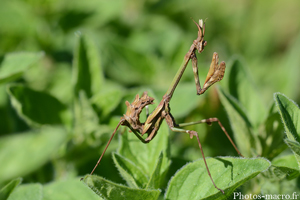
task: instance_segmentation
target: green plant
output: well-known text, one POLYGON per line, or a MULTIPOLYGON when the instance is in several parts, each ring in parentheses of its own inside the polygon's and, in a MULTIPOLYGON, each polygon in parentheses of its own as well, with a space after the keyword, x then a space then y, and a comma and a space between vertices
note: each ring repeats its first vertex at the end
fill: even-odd
MULTIPOLYGON (((292 101, 279 93, 275 95, 275 104, 271 102, 273 93, 278 90, 299 104, 299 29, 299 1, 238 1, 235 7, 225 1, 152 1, 108 1, 104 0, 70 1, 2 0, 0 9, 0 199, 98 199, 109 194, 98 188, 101 182, 113 190, 126 191, 126 195, 139 194, 161 199, 178 197, 183 198, 227 198, 233 191, 245 194, 292 194, 299 191, 298 137, 299 133, 296 117, 297 108, 292 101), (151 146, 140 144, 137 151, 128 151, 137 146, 135 139, 131 139, 132 134, 120 129, 118 137, 113 140, 96 172, 99 176, 87 176, 85 180, 97 193, 90 189, 80 179, 91 170, 120 118, 126 110, 125 100, 132 101, 135 95, 146 91, 157 100, 162 98, 179 66, 185 53, 195 36, 195 28, 189 17, 207 19, 207 40, 209 45, 199 58, 200 81, 205 79, 203 71, 207 70, 213 50, 219 52, 227 65, 224 79, 218 84, 221 88, 211 87, 202 97, 196 96, 192 70, 186 70, 170 104, 174 116, 180 124, 214 116, 218 117, 230 135, 247 156, 255 158, 250 160, 216 156, 236 156, 235 151, 218 126, 193 126, 188 129, 197 131, 214 180, 225 169, 232 169, 232 179, 216 180, 219 187, 225 189, 226 195, 220 195, 211 185, 206 172, 196 166, 203 166, 198 144, 183 134, 169 133, 165 123, 161 126, 162 144, 153 139, 154 149, 150 150, 151 146), (245 169, 245 174, 236 172, 239 166, 245 169), (231 59, 234 54, 242 55, 237 59, 231 59), (271 164, 267 171, 259 172, 271 164), (289 129, 286 140, 285 128, 289 129), (250 167, 259 163, 258 168, 250 167), (191 189, 192 183, 198 184, 191 189), (233 165, 224 165, 230 161, 233 165), (185 183, 179 185, 185 177, 185 183), (223 105, 228 115, 223 111, 223 105)), ((147 114, 141 113, 142 122, 147 114)), ((221 175, 229 176, 227 170, 221 175)))
MULTIPOLYGON (((94 98, 94 94, 98 89, 102 95, 102 88, 110 87, 110 93, 117 87, 106 83, 97 67, 97 62, 92 43, 84 37, 79 34, 77 47, 75 51, 75 57, 73 69, 74 81, 73 85, 74 97, 74 104, 67 106, 50 94, 31 89, 22 84, 11 84, 7 86, 7 91, 11 99, 12 105, 16 110, 19 116, 25 120, 29 125, 37 129, 33 132, 23 133, 22 136, 8 136, 2 139, 0 145, 2 149, 2 163, 11 163, 2 169, 2 180, 8 180, 15 176, 25 174, 43 165, 57 148, 61 148, 61 153, 57 155, 57 165, 67 165, 67 160, 60 161, 59 156, 66 157, 76 155, 77 148, 87 148, 97 142, 102 131, 112 131, 108 126, 98 124, 99 120, 91 104, 94 98), (60 146, 70 138, 69 143, 72 147, 60 146), (25 161, 34 156, 35 163, 25 161), (10 161, 11 156, 17 159, 13 162, 10 161), (4 157, 5 152, 10 152, 8 156, 4 157), (64 123, 64 127, 56 126, 64 123), (73 109, 73 116, 69 108, 73 109), (82 145, 79 140, 84 140, 82 145), (70 125, 72 120, 74 124, 70 125)), ((106 180, 100 177, 86 177, 85 182, 104 198, 120 198, 144 195, 148 199, 156 199, 161 193, 159 189, 161 186, 166 187, 165 177, 171 162, 169 148, 168 131, 165 124, 163 125, 155 141, 147 145, 137 143, 134 134, 123 133, 120 146, 118 152, 113 154, 113 159, 120 173, 129 186, 124 186, 106 180)), ((212 169, 212 176, 223 178, 215 181, 226 190, 226 194, 222 198, 226 197, 239 186, 262 171, 267 169, 269 165, 268 161, 261 159, 220 158, 208 159, 208 164, 212 169), (245 165, 252 166, 245 170, 245 165)), ((211 183, 207 174, 203 177, 204 163, 200 160, 186 165, 171 179, 166 194, 166 198, 184 197, 188 194, 195 196, 190 198, 206 197, 215 198, 219 195, 211 183), (197 184, 200 178, 203 185, 197 186, 207 188, 204 193, 186 193, 186 186, 197 184), (183 194, 177 194, 178 184, 184 180, 185 184, 180 186, 183 190, 183 194)), ((4 65, 3 69, 7 69, 6 65, 10 65, 9 58, 15 56, 14 62, 23 62, 24 54, 13 54, 4 58, 4 65)), ((41 55, 28 54, 27 59, 33 62, 41 55)), ((47 192, 47 190, 39 185, 33 185, 37 190, 47 192)), ((8 73, 7 77, 17 78, 14 71, 8 73)), ((25 185, 21 192, 26 192, 26 189, 31 190, 31 186, 25 185)), ((113 101, 109 101, 104 108, 110 108, 113 101)), ((19 74, 26 70, 25 66, 19 74)), ((4 76, 2 80, 10 80, 4 76)), ((102 107, 101 99, 98 103, 102 107)), ((65 173, 59 171, 55 173, 65 173)))
POLYGON ((274 93, 274 99, 276 104, 271 104, 270 108, 266 109, 255 86, 250 77, 245 66, 241 60, 237 58, 233 60, 234 61, 230 70, 229 81, 229 94, 221 89, 219 93, 223 104, 228 114, 236 143, 242 154, 248 157, 254 157, 259 156, 264 157, 271 161, 272 165, 262 176, 252 180, 253 182, 243 193, 247 193, 256 189, 250 187, 256 187, 257 193, 270 194, 292 194, 299 191, 296 178, 299 176, 299 158, 297 152, 298 144, 297 139, 300 133, 299 124, 299 107, 293 102, 280 93, 274 93), (287 148, 286 143, 294 153, 293 155, 284 150, 287 148), (288 139, 284 139, 283 126, 284 125, 288 139), (257 188, 256 182, 265 183, 259 188, 257 188), (284 184, 289 184, 289 187, 284 186, 284 184))
MULTIPOLYGON (((79 34, 75 57, 73 71, 75 81, 73 85, 74 97, 73 109, 74 115, 70 114, 70 109, 52 95, 33 90, 21 84, 12 84, 7 87, 12 103, 18 114, 31 126, 38 130, 33 133, 29 132, 16 139, 12 136, 2 139, 0 146, 3 153, 10 152, 10 156, 17 158, 14 163, 9 161, 10 157, 1 156, 3 163, 11 163, 2 170, 2 180, 8 180, 17 174, 22 175, 42 166, 55 150, 72 136, 68 149, 62 146, 60 156, 65 157, 76 155, 77 148, 84 148, 84 144, 77 145, 82 139, 87 144, 86 148, 94 143, 99 142, 97 137, 101 131, 111 129, 103 125, 98 125, 98 120, 94 110, 91 106, 94 92, 98 90, 101 92, 103 87, 111 87, 113 90, 116 86, 107 85, 95 66, 97 59, 93 57, 93 45, 84 37, 79 34), (33 156, 37 163, 30 162, 31 166, 26 166, 26 160, 33 156), (64 128, 56 126, 64 123, 64 128), (74 121, 73 127, 69 121, 74 121), (23 168, 18 168, 21 164, 23 168)), ((121 175, 129 186, 124 186, 104 179, 100 177, 86 177, 85 182, 101 196, 105 198, 110 198, 137 197, 144 196, 148 199, 156 199, 161 193, 159 189, 161 186, 166 187, 165 177, 171 160, 169 150, 168 131, 165 125, 163 125, 155 141, 147 145, 137 142, 133 134, 123 133, 121 140, 121 144, 117 153, 113 154, 113 159, 121 175)), ((203 175, 205 168, 201 160, 186 165, 171 179, 167 188, 165 197, 170 199, 179 198, 185 198, 190 194, 189 198, 225 198, 246 181, 252 178, 269 167, 269 161, 260 158, 254 159, 226 158, 207 159, 212 172, 212 176, 217 177, 216 183, 224 188, 226 195, 219 194, 210 182, 207 174, 203 175), (200 179, 202 184, 196 186, 200 188, 207 188, 204 193, 199 192, 191 193, 187 189, 191 185, 195 185, 200 179)), ((17 191, 25 192, 32 189, 31 186, 24 185, 17 191)), ((39 185, 33 185, 37 190, 47 192, 47 187, 43 188, 39 185)), ((67 165, 66 160, 60 162, 58 157, 57 165, 67 165)), ((13 77, 13 71, 6 76, 13 77)), ((18 53, 16 56, 15 62, 18 62, 18 53)), ((107 102, 109 108, 113 102, 107 102)), ((23 62, 22 53, 19 60, 23 62)), ((4 64, 9 63, 5 57, 4 64)), ((55 173, 65 173, 59 171, 55 173)))

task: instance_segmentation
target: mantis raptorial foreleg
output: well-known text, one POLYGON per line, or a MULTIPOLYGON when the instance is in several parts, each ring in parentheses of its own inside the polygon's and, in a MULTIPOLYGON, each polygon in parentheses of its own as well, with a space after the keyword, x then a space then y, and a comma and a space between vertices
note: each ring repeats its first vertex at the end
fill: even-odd
POLYGON ((193 70, 195 82, 196 86, 197 94, 198 96, 201 90, 202 90, 201 87, 198 73, 197 58, 195 53, 194 51, 191 55, 191 59, 193 70))
POLYGON ((197 95, 203 94, 210 86, 219 81, 223 78, 226 66, 225 62, 221 62, 221 64, 219 64, 219 57, 217 53, 215 52, 213 55, 212 60, 206 79, 202 89, 201 87, 198 74, 197 58, 195 53, 194 51, 191 55, 192 64, 194 75, 195 82, 197 91, 197 95))

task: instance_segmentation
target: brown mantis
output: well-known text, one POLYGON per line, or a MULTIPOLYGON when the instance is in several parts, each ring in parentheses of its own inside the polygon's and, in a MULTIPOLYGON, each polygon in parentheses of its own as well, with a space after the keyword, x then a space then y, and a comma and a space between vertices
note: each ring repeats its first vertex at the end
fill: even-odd
POLYGON ((219 58, 217 53, 214 53, 208 74, 204 83, 203 88, 201 88, 198 73, 196 50, 200 53, 203 51, 207 43, 204 39, 205 29, 205 24, 203 20, 199 20, 199 24, 195 23, 198 29, 198 36, 196 40, 194 40, 189 50, 185 56, 182 64, 175 76, 170 87, 169 88, 159 104, 150 115, 149 115, 144 123, 140 122, 139 115, 146 106, 153 104, 154 98, 148 96, 146 91, 140 98, 138 94, 131 104, 126 100, 127 112, 120 120, 108 142, 104 150, 91 173, 92 175, 99 164, 103 156, 120 125, 126 126, 144 143, 150 142, 156 135, 163 120, 165 119, 170 129, 175 132, 179 132, 188 133, 191 139, 195 136, 198 142, 208 174, 215 188, 222 192, 224 194, 223 190, 217 187, 212 178, 208 167, 206 161, 198 135, 197 131, 181 129, 181 127, 195 124, 204 123, 210 124, 213 122, 217 122, 239 155, 242 156, 232 140, 221 123, 217 118, 211 118, 189 123, 177 124, 176 123, 170 111, 169 103, 178 84, 188 64, 191 59, 197 91, 197 95, 203 94, 209 87, 223 78, 226 66, 223 60, 219 65, 219 58), (146 139, 142 137, 146 132, 148 136, 146 139))

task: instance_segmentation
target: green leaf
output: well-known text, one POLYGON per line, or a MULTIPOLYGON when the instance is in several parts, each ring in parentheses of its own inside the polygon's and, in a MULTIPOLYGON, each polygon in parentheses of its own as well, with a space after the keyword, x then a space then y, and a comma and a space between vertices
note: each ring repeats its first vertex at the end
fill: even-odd
POLYGON ((14 192, 9 196, 8 200, 42 200, 43 198, 43 188, 41 184, 37 183, 38 184, 26 184, 18 186, 14 192))
POLYGON ((243 155, 249 158, 252 154, 251 149, 255 146, 253 133, 252 132, 252 126, 247 116, 236 99, 229 94, 226 93, 226 92, 219 88, 219 91, 220 99, 227 112, 231 126, 232 129, 234 134, 234 138, 238 148, 243 155))
POLYGON ((35 131, 26 132, 21 134, 16 134, 5 136, 0 138, 0 161, 1 165, 0 176, 0 181, 6 181, 16 177, 25 175, 37 169, 46 163, 51 157, 66 140, 67 136, 65 130, 59 127, 50 127, 44 126, 39 129, 35 131))
POLYGON ((281 199, 296 199, 299 197, 300 192, 299 183, 299 179, 295 179, 291 180, 285 179, 275 181, 271 179, 265 179, 262 185, 261 186, 261 193, 266 197, 264 198, 273 199, 277 199, 281 198, 277 195, 281 194, 284 195, 291 195, 288 197, 288 196, 285 198, 284 197, 281 199), (297 195, 299 196, 295 196, 296 195, 297 195))
POLYGON ((14 84, 7 87, 7 90, 10 97, 11 102, 13 106, 21 118, 25 120, 29 125, 38 126, 45 124, 61 124, 62 122, 61 116, 66 108, 59 100, 49 94, 33 90, 25 86, 18 84, 14 84))
POLYGON ((77 141, 81 142, 83 141, 87 141, 92 143, 95 139, 92 133, 94 133, 98 130, 99 127, 98 122, 99 124, 99 119, 91 104, 84 91, 83 90, 78 93, 78 97, 74 100, 74 132, 76 137, 74 138, 76 142, 77 141))
POLYGON ((145 188, 148 178, 143 172, 136 164, 124 157, 116 153, 113 153, 113 160, 120 174, 127 183, 131 188, 145 188))
POLYGON ((283 58, 278 65, 279 66, 277 71, 279 72, 277 76, 272 76, 270 80, 276 80, 277 83, 276 83, 274 88, 279 89, 289 96, 291 97, 292 96, 297 97, 299 94, 298 86, 300 82, 299 81, 300 68, 298 67, 300 64, 300 59, 299 54, 300 48, 300 35, 298 32, 298 34, 294 39, 294 41, 290 43, 288 48, 286 52, 283 56, 283 58))
POLYGON ((271 163, 267 160, 262 158, 250 159, 239 158, 221 157, 216 158, 212 158, 206 159, 210 172, 215 183, 218 187, 224 190, 225 195, 215 188, 210 179, 203 161, 203 159, 190 163, 186 165, 177 172, 172 178, 169 183, 165 197, 167 199, 173 200, 180 199, 198 200, 201 199, 227 199, 235 189, 247 181, 253 178, 263 171, 268 169, 271 163))
POLYGON ((296 141, 291 140, 287 139, 285 139, 286 144, 288 145, 294 154, 296 159, 298 163, 299 171, 300 169, 300 144, 296 141))
MULTIPOLYGON (((14 3, 10 1, 3 1, 0 10, 0 22, 1 28, 5 37, 5 39, 2 44, 2 45, 8 42, 9 49, 24 49, 32 48, 32 44, 35 43, 32 39, 37 37, 37 30, 39 23, 37 22, 41 22, 41 16, 39 17, 32 12, 31 6, 25 2, 16 2, 14 3), (31 40, 25 37, 31 37, 31 40), (5 20, 4 17, 8 17, 5 20), (10 41, 14 39, 16 41, 10 41), (20 44, 25 43, 26 44, 20 44)), ((4 47, 8 46, 6 44, 4 47)))
POLYGON ((96 48, 91 40, 87 37, 83 35, 79 34, 78 37, 77 45, 75 49, 73 65, 74 87, 75 96, 78 96, 79 91, 83 90, 89 98, 94 94, 96 94, 100 89, 104 81, 104 79, 98 55, 96 48))
POLYGON ((151 83, 155 78, 155 69, 156 67, 155 62, 155 58, 151 59, 149 55, 140 52, 133 49, 126 44, 121 40, 114 40, 110 45, 106 47, 105 52, 106 50, 108 55, 114 55, 107 58, 106 65, 111 66, 107 72, 108 76, 111 77, 119 82, 126 85, 147 84, 151 83))
POLYGON ((288 139, 285 140, 286 142, 293 152, 297 160, 300 170, 300 147, 299 143, 300 129, 300 111, 298 105, 290 99, 284 95, 279 93, 275 93, 274 95, 274 99, 278 108, 285 130, 288 139))
POLYGON ((300 173, 297 161, 294 155, 292 154, 290 155, 288 155, 276 158, 272 161, 272 166, 270 167, 268 171, 270 171, 271 178, 274 177, 278 179, 282 179, 286 177, 289 179, 292 179, 298 177, 300 174, 300 173))
POLYGON ((97 93, 92 97, 91 102, 97 106, 100 110, 103 117, 107 117, 119 104, 122 99, 123 95, 123 88, 119 86, 111 84, 105 84, 105 87, 104 87, 97 93))
POLYGON ((6 185, 2 188, 1 187, 0 194, 0 200, 6 200, 15 189, 22 181, 22 178, 17 178, 11 181, 6 185))
POLYGON ((91 190, 82 182, 81 182, 79 178, 75 178, 77 179, 73 179, 65 181, 59 181, 53 182, 44 186, 43 189, 44 196, 43 200, 81 200, 85 199, 92 200, 97 200, 102 199, 91 190))
POLYGON ((261 125, 259 137, 261 143, 262 149, 261 157, 266 157, 271 160, 281 153, 282 151, 286 149, 286 146, 284 142, 282 142, 285 136, 284 132, 283 131, 283 125, 281 122, 280 116, 278 112, 273 112, 273 105, 265 122, 261 125))
MULTIPOLYGON (((162 169, 161 173, 163 173, 168 167, 170 163, 169 157, 169 130, 167 125, 164 121, 160 127, 154 139, 146 144, 143 143, 136 137, 134 133, 128 131, 128 129, 120 136, 121 142, 120 148, 118 149, 118 153, 123 156, 130 160, 134 163, 141 168, 146 176, 150 177, 155 169, 157 161, 162 151, 163 153, 163 158, 162 169)), ((155 97, 150 91, 149 96, 155 97)), ((158 103, 156 102, 152 108, 158 103)))
POLYGON ((246 70, 245 65, 240 59, 235 59, 230 70, 229 79, 229 90, 231 95, 236 98, 245 109, 246 114, 253 127, 256 128, 262 123, 266 116, 267 110, 266 112, 266 107, 263 103, 262 98, 259 94, 258 91, 250 77, 249 72, 246 70))
POLYGON ((281 116, 284 126, 288 139, 291 140, 300 142, 299 140, 300 134, 300 112, 299 108, 296 103, 284 95, 280 93, 275 93, 274 95, 274 99, 278 108, 280 116, 281 116))
POLYGON ((161 169, 163 158, 163 153, 162 151, 158 159, 156 167, 152 174, 148 183, 146 189, 155 189, 160 187, 162 178, 164 178, 161 173, 161 169))
POLYGON ((141 189, 131 188, 118 184, 112 182, 104 179, 104 178, 94 175, 89 175, 85 176, 84 181, 91 189, 101 197, 105 199, 124 199, 137 200, 144 199, 151 200, 155 200, 159 197, 160 193, 160 190, 141 189))
POLYGON ((298 165, 296 160, 294 156, 292 155, 294 154, 289 154, 291 155, 287 155, 275 158, 272 162, 272 165, 275 166, 280 166, 289 168, 294 170, 298 170, 298 165))
POLYGON ((6 82, 12 81, 18 78, 23 75, 24 71, 25 72, 45 54, 41 52, 37 53, 25 52, 18 52, 16 53, 12 53, 6 54, 2 63, 1 62, 0 71, 0 84, 6 82))
POLYGON ((39 76, 39 80, 37 76, 37 74, 42 73, 46 73, 49 71, 38 71, 36 74, 32 73, 32 78, 31 76, 29 81, 28 75, 25 77, 27 82, 31 83, 35 81, 37 83, 33 85, 42 84, 46 84, 44 81, 50 82, 48 84, 50 84, 50 88, 47 88, 47 92, 48 90, 50 94, 52 94, 56 97, 62 102, 66 104, 70 104, 73 100, 73 96, 72 75, 72 70, 69 64, 64 63, 62 64, 58 64, 57 63, 55 72, 50 75, 52 76, 47 77, 39 76), (45 79, 47 80, 42 80, 45 79))

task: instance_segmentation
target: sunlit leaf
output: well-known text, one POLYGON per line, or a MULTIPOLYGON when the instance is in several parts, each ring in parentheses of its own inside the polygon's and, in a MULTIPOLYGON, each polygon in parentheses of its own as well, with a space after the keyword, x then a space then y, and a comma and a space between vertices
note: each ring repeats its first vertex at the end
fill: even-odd
POLYGON ((248 117, 242 109, 239 103, 236 99, 235 99, 220 88, 219 93, 221 101, 225 108, 228 114, 229 120, 230 120, 232 129, 234 134, 234 138, 238 148, 244 156, 252 156, 251 149, 254 145, 254 141, 252 127, 251 123, 249 121, 248 117))
POLYGON ((100 200, 102 199, 91 190, 81 181, 80 182, 80 178, 76 178, 78 179, 73 179, 65 181, 57 181, 47 184, 43 187, 43 200, 59 200, 57 199, 66 200, 80 200, 84 199, 95 200, 100 200))
POLYGON ((105 199, 125 199, 138 200, 143 199, 152 200, 156 200, 160 194, 160 190, 156 190, 131 188, 118 184, 112 182, 104 179, 100 177, 93 175, 86 175, 83 181, 96 193, 101 197, 105 199))
POLYGON ((292 150, 298 162, 299 168, 300 170, 300 147, 299 143, 300 129, 300 110, 297 104, 288 98, 284 95, 279 93, 275 93, 274 95, 274 99, 278 108, 280 116, 281 116, 288 139, 285 141, 292 150))
POLYGON ((146 188, 153 189, 159 188, 161 184, 161 179, 164 178, 163 174, 161 172, 161 168, 163 156, 163 153, 161 153, 158 159, 156 167, 151 176, 146 188))
POLYGON ((10 53, 5 55, 4 59, 0 65, 0 84, 6 82, 12 81, 18 78, 23 75, 24 71, 25 72, 45 54, 41 52, 37 53, 23 52, 17 52, 15 53, 10 53))
POLYGON ((286 144, 288 145, 293 152, 296 158, 298 163, 299 169, 300 171, 300 144, 297 142, 292 140, 286 139, 285 140, 286 144))
POLYGON ((0 178, 1 182, 20 176, 23 176, 37 169, 49 161, 51 157, 66 140, 67 138, 67 134, 63 128, 55 127, 49 127, 45 126, 35 131, 33 131, 5 136, 0 138, 0 163, 2 163, 0 173, 0 178))
POLYGON ((14 192, 9 196, 8 200, 42 200, 43 198, 43 188, 41 184, 37 183, 38 184, 26 184, 18 186, 14 192))
POLYGON ((254 128, 256 128, 262 123, 265 118, 267 113, 266 106, 263 104, 262 97, 260 97, 258 89, 251 80, 249 72, 246 69, 243 63, 239 59, 233 60, 233 63, 229 75, 229 90, 231 95, 239 101, 241 105, 245 108, 245 112, 249 120, 254 128))
POLYGON ((222 157, 212 158, 206 159, 209 169, 215 184, 225 192, 225 195, 215 188, 210 179, 207 172, 206 168, 202 159, 188 164, 179 170, 172 178, 169 183, 166 193, 165 198, 169 200, 184 199, 194 200, 205 199, 227 199, 235 189, 247 181, 256 176, 261 172, 269 168, 270 164, 268 160, 262 158, 250 159, 222 157))
POLYGON ((284 156, 283 156, 276 158, 272 161, 272 165, 269 169, 270 172, 269 177, 270 178, 282 179, 287 177, 288 179, 292 179, 298 177, 300 174, 300 173, 297 161, 294 155, 292 154, 284 156))
POLYGON ((275 93, 274 95, 274 99, 276 103, 279 110, 279 112, 283 121, 286 132, 288 139, 292 140, 297 141, 299 142, 300 130, 300 110, 297 104, 293 101, 284 95, 279 93, 275 93))
POLYGON ((75 49, 73 67, 74 85, 75 95, 78 95, 79 91, 83 90, 89 98, 100 90, 104 81, 104 77, 103 76, 98 53, 94 44, 88 37, 80 34, 78 34, 78 38, 77 45, 75 49))
POLYGON ((140 167, 136 165, 136 164, 122 156, 116 153, 113 153, 113 159, 115 164, 123 179, 127 182, 128 186, 132 187, 133 188, 144 188, 146 183, 147 183, 148 178, 147 177, 140 168, 140 167))

